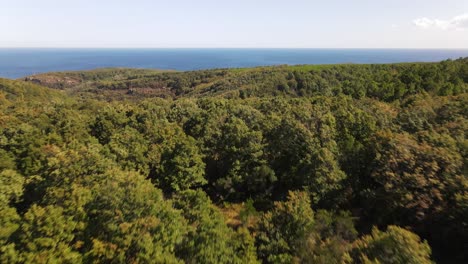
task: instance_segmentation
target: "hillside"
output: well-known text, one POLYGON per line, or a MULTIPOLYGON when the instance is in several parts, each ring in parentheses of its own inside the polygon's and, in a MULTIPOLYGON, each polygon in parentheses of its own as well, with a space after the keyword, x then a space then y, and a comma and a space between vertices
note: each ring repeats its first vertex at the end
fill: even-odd
POLYGON ((56 91, 45 87, 40 85, 36 85, 28 82, 11 80, 7 79, 0 78, 0 92, 4 98, 11 102, 28 101, 33 101, 40 102, 47 101, 53 99, 63 99, 64 97, 61 92, 56 91))
POLYGON ((369 97, 387 101, 391 101, 424 91, 439 95, 448 95, 466 92, 466 84, 468 77, 467 58, 451 61, 445 61, 438 63, 421 63, 358 65, 316 65, 282 66, 239 69, 225 69, 184 72, 170 72, 146 70, 120 69, 109 69, 80 72, 49 73, 27 77, 26 80, 38 83, 53 88, 68 89, 81 93, 86 93, 92 97, 101 96, 101 98, 129 99, 153 97, 173 98, 188 97, 212 97, 239 98, 273 96, 281 95, 285 96, 348 95, 357 98, 369 97))
POLYGON ((179 72, 133 69, 105 69, 89 71, 39 74, 20 80, 0 80, 0 263, 419 263, 466 263, 468 234, 468 139, 468 58, 437 63, 361 65, 287 66, 179 72))

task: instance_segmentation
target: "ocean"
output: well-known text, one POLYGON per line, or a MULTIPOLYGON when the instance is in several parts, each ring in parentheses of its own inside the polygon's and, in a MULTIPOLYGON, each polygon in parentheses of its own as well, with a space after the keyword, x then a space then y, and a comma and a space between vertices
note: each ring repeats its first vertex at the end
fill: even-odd
POLYGON ((47 72, 56 71, 87 70, 106 67, 120 67, 143 68, 181 70, 180 71, 220 68, 233 68, 278 65, 355 63, 357 64, 368 63, 430 62, 468 57, 468 49, 458 50, 424 49, 294 49, 149 49, 64 49, 0 48, 0 77, 9 78, 19 78, 30 75, 47 72))

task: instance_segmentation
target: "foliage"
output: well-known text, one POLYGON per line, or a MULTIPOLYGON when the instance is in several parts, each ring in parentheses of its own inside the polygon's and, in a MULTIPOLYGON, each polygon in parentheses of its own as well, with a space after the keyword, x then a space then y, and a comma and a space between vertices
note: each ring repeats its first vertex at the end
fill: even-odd
POLYGON ((290 263, 300 247, 300 243, 307 237, 312 230, 314 225, 314 213, 310 206, 310 200, 307 193, 290 192, 287 201, 283 202, 276 202, 272 211, 266 213, 259 224, 259 233, 257 236, 257 240, 259 255, 263 260, 272 263, 290 263))
POLYGON ((109 262, 125 263, 132 262, 148 263, 153 261, 160 262, 178 262, 174 254, 174 246, 181 241, 185 232, 184 228, 185 223, 178 211, 174 210, 169 202, 164 200, 161 192, 153 187, 150 182, 144 179, 139 175, 115 171, 111 171, 102 176, 99 183, 93 188, 94 198, 87 206, 88 216, 88 226, 85 232, 89 243, 90 249, 86 256, 88 261, 96 263, 109 262))
POLYGON ((418 236, 402 228, 394 226, 388 226, 387 230, 383 232, 373 227, 372 234, 363 237, 354 243, 353 256, 357 263, 402 263, 415 264, 432 263, 430 259, 431 250, 426 241, 422 242, 418 236))
POLYGON ((222 69, 187 72, 121 69, 39 74, 20 81, 0 79, 0 263, 259 263, 427 263, 433 260, 444 263, 466 263, 468 234, 468 185, 467 174, 468 58, 436 63, 365 65, 281 66, 226 70, 222 69))
POLYGON ((175 206, 183 211, 184 217, 189 220, 189 225, 192 227, 188 235, 178 249, 178 255, 187 263, 257 263, 255 251, 250 233, 245 230, 241 229, 236 232, 228 227, 218 209, 212 205, 208 197, 200 190, 196 191, 191 190, 179 193, 175 200, 175 206))
POLYGON ((26 263, 81 263, 81 254, 75 250, 73 243, 74 241, 74 231, 76 224, 71 218, 63 215, 63 210, 59 207, 50 206, 44 207, 33 205, 24 216, 20 227, 17 234, 18 240, 18 245, 21 250, 19 251, 22 261, 26 263))

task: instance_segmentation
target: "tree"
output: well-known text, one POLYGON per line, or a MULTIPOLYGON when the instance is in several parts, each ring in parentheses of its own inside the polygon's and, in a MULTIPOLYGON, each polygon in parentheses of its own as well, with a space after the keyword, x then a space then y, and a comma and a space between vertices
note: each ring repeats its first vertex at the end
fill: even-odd
POLYGON ((257 238, 257 245, 259 258, 268 263, 291 263, 298 254, 301 247, 301 244, 312 231, 314 226, 314 213, 311 208, 309 195, 304 192, 289 192, 286 202, 275 202, 274 207, 272 210, 264 214, 259 224, 257 238))
POLYGON ((17 249, 21 256, 22 262, 29 263, 81 263, 82 257, 80 253, 75 250, 74 239, 74 231, 76 224, 71 218, 63 215, 63 210, 59 207, 50 206, 42 207, 33 205, 24 216, 20 227, 16 235, 18 240, 17 249))
POLYGON ((116 132, 111 136, 108 145, 111 155, 115 157, 115 161, 122 166, 123 169, 128 170, 133 170, 141 172, 144 176, 149 174, 148 158, 148 141, 135 129, 131 127, 127 126, 125 128, 116 130, 116 132))
POLYGON ((300 263, 321 263, 326 264, 337 263, 351 263, 351 259, 349 253, 351 246, 357 235, 357 232, 354 227, 353 219, 348 213, 344 212, 333 213, 325 210, 319 210, 315 215, 315 221, 313 231, 305 239, 302 243, 301 249, 295 259, 300 263))
POLYGON ((211 202, 205 193, 199 190, 189 190, 178 193, 174 202, 176 207, 182 210, 184 216, 188 221, 191 228, 188 234, 180 245, 177 250, 177 255, 187 263, 257 263, 253 242, 254 242, 247 230, 241 229, 237 232, 228 227, 219 211, 211 202))
POLYGON ((4 170, 0 172, 0 204, 5 206, 14 203, 19 202, 23 193, 23 187, 25 183, 25 180, 23 176, 12 170, 4 170))
POLYGON ((205 165, 202 159, 202 157, 194 139, 188 136, 186 136, 179 139, 172 139, 175 141, 174 145, 167 144, 162 146, 161 155, 159 163, 153 164, 152 172, 152 176, 151 176, 158 187, 169 193, 186 190, 190 188, 202 185, 206 183, 204 176, 205 165))
POLYGON ((242 119, 235 117, 229 117, 224 124, 220 127, 220 131, 212 141, 208 143, 208 146, 213 146, 209 151, 207 158, 207 177, 221 198, 228 200, 237 200, 244 199, 249 195, 254 197, 264 195, 270 188, 269 188, 276 179, 274 172, 268 166, 263 154, 263 137, 260 131, 251 130, 242 119))
POLYGON ((116 129, 123 128, 128 124, 129 120, 128 116, 130 112, 127 106, 121 105, 114 106, 108 105, 103 109, 98 112, 95 119, 93 123, 90 124, 90 134, 97 138, 101 144, 105 145, 109 143, 113 134, 116 133, 116 129))
POLYGON ((267 158, 278 179, 276 191, 282 195, 287 193, 290 190, 294 190, 303 189, 310 182, 314 175, 314 153, 316 153, 316 149, 320 148, 318 140, 313 135, 306 127, 298 122, 284 117, 277 126, 273 127, 265 136, 268 140, 268 145, 266 146, 267 158))
POLYGON ((373 190, 369 201, 372 205, 373 215, 380 218, 383 222, 398 218, 402 224, 416 223, 440 213, 445 204, 452 194, 446 192, 449 183, 460 175, 463 162, 459 154, 442 147, 434 147, 424 142, 420 143, 413 139, 409 134, 380 133, 376 138, 375 157, 370 176, 369 187, 373 190))
POLYGON ((371 235, 367 235, 358 240, 354 243, 354 247, 352 254, 354 261, 358 263, 406 264, 416 264, 433 263, 430 259, 431 250, 426 241, 422 241, 417 235, 409 231, 399 227, 390 225, 385 232, 381 231, 376 228, 373 228, 371 235))
POLYGON ((147 263, 156 262, 175 263, 179 262, 174 254, 175 245, 180 243, 186 231, 185 222, 177 210, 173 209, 170 202, 163 199, 162 192, 156 188, 147 180, 135 173, 127 173, 115 170, 98 177, 99 181, 93 188, 94 198, 87 206, 88 217, 87 236, 88 251, 86 255, 86 260, 95 263, 107 262, 126 263, 132 262, 147 263))
POLYGON ((16 263, 20 261, 19 253, 15 250, 15 245, 11 238, 12 234, 17 230, 22 222, 21 219, 13 205, 20 200, 23 193, 24 177, 11 170, 5 170, 0 173, 0 262, 5 263, 16 263))

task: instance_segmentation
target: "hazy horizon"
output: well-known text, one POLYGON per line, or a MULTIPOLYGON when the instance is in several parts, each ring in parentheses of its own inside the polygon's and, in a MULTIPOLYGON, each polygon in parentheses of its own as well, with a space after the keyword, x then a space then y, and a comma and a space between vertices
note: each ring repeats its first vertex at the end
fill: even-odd
POLYGON ((0 48, 0 77, 17 78, 44 72, 76 70, 87 70, 99 68, 117 67, 134 68, 169 69, 186 71, 219 68, 238 68, 279 65, 320 64, 330 64, 351 63, 355 64, 378 63, 427 62, 434 62, 449 59, 456 59, 462 57, 468 57, 468 49, 332 49, 262 48, 113 48, 0 48))
POLYGON ((0 28, 0 47, 7 48, 251 48, 370 49, 466 49, 468 45, 468 1, 460 0, 448 0, 443 2, 435 0, 417 0, 409 2, 404 0, 384 1, 373 1, 363 0, 348 2, 333 0, 325 2, 321 1, 292 0, 287 2, 260 0, 255 2, 243 0, 233 2, 208 0, 194 1, 185 0, 165 1, 135 0, 71 1, 46 0, 42 1, 22 0, 11 1, 1 0, 0 24, 9 26, 0 28))
POLYGON ((230 50, 269 50, 267 49, 276 50, 468 50, 468 48, 403 48, 394 47, 396 48, 375 47, 373 48, 357 47, 353 48, 341 47, 337 48, 317 47, 308 48, 306 47, 299 48, 289 47, 52 47, 54 46, 46 47, 36 47, 32 46, 30 47, 0 47, 0 49, 64 49, 62 50, 70 49, 68 50, 76 49, 89 50, 93 49, 100 50, 110 49, 121 50, 131 49, 136 50, 159 50, 199 50, 208 49, 214 50, 218 49, 219 50, 223 49, 230 50))

